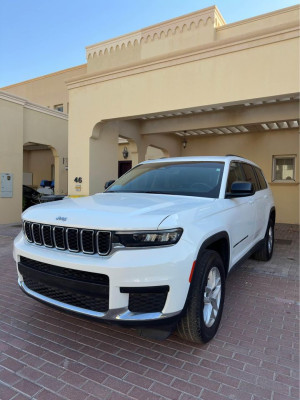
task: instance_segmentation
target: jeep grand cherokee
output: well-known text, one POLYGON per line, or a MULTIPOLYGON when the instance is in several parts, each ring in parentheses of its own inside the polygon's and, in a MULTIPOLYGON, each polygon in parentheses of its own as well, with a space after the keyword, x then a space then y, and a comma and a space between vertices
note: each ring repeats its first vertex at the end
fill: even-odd
POLYGON ((235 156, 220 157, 192 157, 164 159, 142 162, 111 185, 105 192, 84 198, 68 199, 52 203, 33 206, 23 213, 23 230, 14 241, 14 258, 17 264, 19 286, 28 295, 47 304, 101 320, 139 327, 141 334, 164 339, 176 326, 181 337, 194 342, 206 342, 214 337, 219 325, 224 301, 226 276, 231 268, 251 255, 260 260, 269 260, 273 253, 275 213, 273 197, 260 168, 248 160, 235 156))

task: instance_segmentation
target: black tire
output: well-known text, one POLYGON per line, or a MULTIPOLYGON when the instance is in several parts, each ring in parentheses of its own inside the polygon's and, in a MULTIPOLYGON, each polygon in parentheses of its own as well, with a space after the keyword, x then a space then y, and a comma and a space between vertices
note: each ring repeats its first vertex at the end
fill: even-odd
POLYGON ((273 254, 274 242, 274 220, 270 217, 268 224, 263 242, 262 247, 253 254, 252 257, 257 260, 262 261, 269 261, 271 258, 273 254))
MULTIPOLYGON (((179 322, 177 327, 177 331, 180 337, 186 340, 197 343, 206 343, 214 337, 218 329, 222 314, 225 294, 225 274, 223 262, 221 258, 217 252, 210 250, 205 250, 197 261, 193 277, 187 302, 186 312, 179 322), (215 275, 219 280, 219 285, 209 293, 220 293, 215 300, 209 301, 214 296, 205 296, 205 290, 213 281, 208 282, 209 274, 211 279, 215 275), (212 317, 209 321, 208 318, 210 313, 209 302, 212 307, 212 303, 218 306, 217 315, 211 314, 212 317), (204 296, 208 300, 205 303, 204 296)), ((216 278, 215 283, 218 282, 216 278)))

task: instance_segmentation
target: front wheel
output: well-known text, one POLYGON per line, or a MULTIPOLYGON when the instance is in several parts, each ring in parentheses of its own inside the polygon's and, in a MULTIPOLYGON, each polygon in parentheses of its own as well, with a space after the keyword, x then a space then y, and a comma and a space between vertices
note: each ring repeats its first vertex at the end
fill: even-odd
POLYGON ((192 281, 185 315, 182 318, 178 324, 177 330, 180 337, 189 341, 199 343, 206 343, 214 337, 217 331, 221 318, 223 309, 225 290, 225 274, 223 262, 221 258, 217 252, 210 250, 205 250, 197 261, 192 281))

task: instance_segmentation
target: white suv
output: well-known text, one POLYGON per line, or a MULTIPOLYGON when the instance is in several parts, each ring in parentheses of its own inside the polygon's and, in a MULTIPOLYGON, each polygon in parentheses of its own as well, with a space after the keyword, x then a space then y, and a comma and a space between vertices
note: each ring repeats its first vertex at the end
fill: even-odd
POLYGON ((50 305, 105 321, 138 327, 142 335, 157 338, 165 338, 176 326, 181 337, 194 342, 206 342, 214 336, 220 322, 224 300, 226 277, 230 269, 251 255, 260 260, 269 260, 272 256, 274 240, 275 209, 272 194, 259 167, 250 161, 237 156, 219 157, 192 157, 154 160, 141 163, 112 184, 105 192, 88 197, 38 205, 27 209, 23 214, 23 230, 14 241, 14 258, 17 264, 19 285, 26 294, 50 305))

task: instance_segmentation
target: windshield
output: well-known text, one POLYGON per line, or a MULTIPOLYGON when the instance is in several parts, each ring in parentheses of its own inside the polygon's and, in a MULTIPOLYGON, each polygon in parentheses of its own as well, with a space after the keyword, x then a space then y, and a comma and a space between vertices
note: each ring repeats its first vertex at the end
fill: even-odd
POLYGON ((138 165, 120 178, 106 190, 106 193, 113 192, 151 193, 158 194, 193 196, 214 198, 218 198, 223 174, 224 163, 220 162, 157 162, 138 165))

